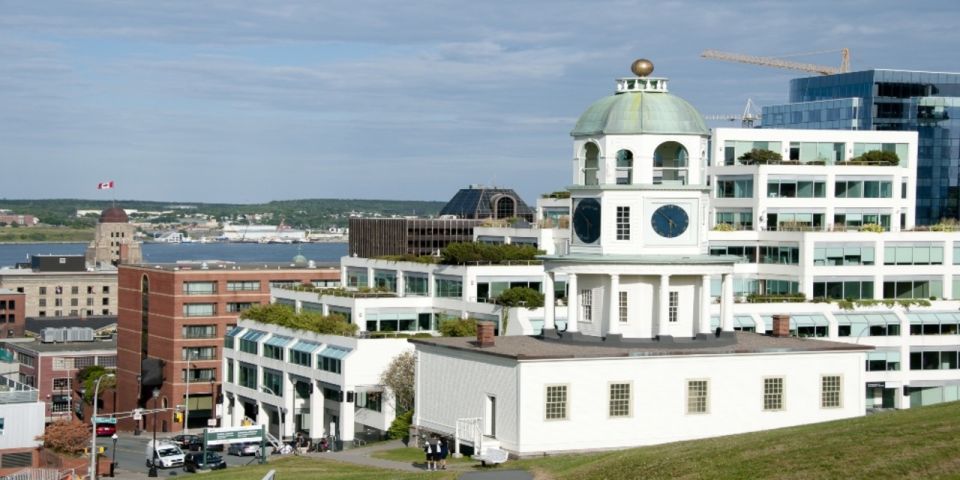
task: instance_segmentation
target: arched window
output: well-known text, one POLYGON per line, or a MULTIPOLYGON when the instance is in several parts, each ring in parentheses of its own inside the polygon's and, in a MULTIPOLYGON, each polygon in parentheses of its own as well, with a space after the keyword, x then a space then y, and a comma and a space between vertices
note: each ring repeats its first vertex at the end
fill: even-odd
POLYGON ((621 185, 627 185, 632 184, 633 155, 631 151, 625 149, 617 152, 616 159, 616 184, 621 185))
POLYGON ((516 216, 515 200, 512 197, 504 196, 497 200, 495 210, 495 218, 500 219, 507 219, 516 216))
POLYGON ((673 141, 669 141, 658 146, 654 153, 654 161, 653 184, 673 184, 686 185, 688 182, 688 154, 685 148, 679 143, 673 141))
POLYGON ((598 185, 599 155, 599 149, 595 143, 587 143, 584 150, 585 155, 584 158, 584 185, 598 185))

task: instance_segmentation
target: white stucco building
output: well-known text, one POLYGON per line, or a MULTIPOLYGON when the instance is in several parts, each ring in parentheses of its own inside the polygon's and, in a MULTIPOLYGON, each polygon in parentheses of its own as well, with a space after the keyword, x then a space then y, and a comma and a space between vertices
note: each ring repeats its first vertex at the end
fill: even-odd
POLYGON ((572 228, 570 251, 543 256, 545 304, 542 335, 468 339, 411 339, 418 351, 417 394, 414 423, 425 430, 451 436, 482 451, 495 445, 517 456, 570 451, 619 448, 722 435, 859 416, 864 414, 863 364, 868 346, 789 337, 788 317, 777 317, 772 336, 735 331, 733 282, 738 256, 709 254, 710 188, 707 182, 709 135, 701 117, 689 103, 668 93, 666 79, 648 77, 649 71, 634 69, 638 76, 618 80, 616 93, 592 104, 575 125, 571 194, 572 228), (560 276, 565 278, 568 297, 566 326, 558 329, 554 286, 560 276), (711 324, 714 299, 711 291, 714 277, 721 279, 719 327, 711 324))
POLYGON ((323 335, 304 330, 295 330, 275 325, 241 319, 236 327, 228 333, 224 350, 223 421, 224 426, 241 426, 246 418, 256 424, 267 425, 272 436, 289 438, 299 431, 306 432, 312 439, 331 435, 348 444, 355 439, 380 439, 395 418, 394 404, 389 390, 380 385, 380 376, 393 358, 414 348, 404 339, 390 338, 366 339, 333 335, 323 335))

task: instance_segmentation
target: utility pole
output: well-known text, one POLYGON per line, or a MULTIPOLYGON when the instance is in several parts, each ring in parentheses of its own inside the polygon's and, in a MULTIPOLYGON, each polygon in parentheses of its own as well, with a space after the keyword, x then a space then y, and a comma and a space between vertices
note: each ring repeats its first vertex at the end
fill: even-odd
POLYGON ((112 377, 116 375, 109 373, 100 376, 95 383, 94 388, 94 392, 93 405, 91 419, 92 428, 91 435, 91 440, 90 463, 88 475, 92 480, 96 480, 97 452, 97 447, 96 443, 97 439, 97 427, 96 423, 98 406, 98 395, 101 382, 105 377, 112 377))

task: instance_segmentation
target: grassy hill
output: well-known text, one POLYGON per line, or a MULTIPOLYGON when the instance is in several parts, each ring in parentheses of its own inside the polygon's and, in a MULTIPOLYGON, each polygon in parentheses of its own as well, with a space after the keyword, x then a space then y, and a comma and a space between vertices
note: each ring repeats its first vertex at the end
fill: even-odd
MULTIPOLYGON (((705 479, 878 479, 882 478, 915 479, 960 478, 960 401, 946 404, 896 412, 880 413, 861 418, 813 425, 597 454, 561 455, 510 462, 498 469, 521 468, 534 472, 536 480, 705 479)), ((207 475, 206 480, 259 480, 269 468, 277 469, 279 480, 303 480, 317 478, 372 480, 422 478, 455 479, 455 472, 424 473, 417 475, 304 458, 286 458, 263 466, 232 469, 207 475)))

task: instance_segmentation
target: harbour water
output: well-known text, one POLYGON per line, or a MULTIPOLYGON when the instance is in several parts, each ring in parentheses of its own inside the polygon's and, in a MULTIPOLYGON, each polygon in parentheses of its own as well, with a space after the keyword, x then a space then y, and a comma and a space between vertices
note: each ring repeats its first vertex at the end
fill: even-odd
MULTIPOLYGON (((144 263, 169 263, 181 260, 220 260, 240 262, 287 262, 299 253, 318 263, 337 263, 348 251, 346 243, 271 244, 239 243, 190 243, 178 244, 156 243, 144 243, 143 248, 144 263)), ((20 244, 0 244, 0 267, 28 261, 29 255, 52 254, 84 254, 88 243, 24 243, 20 244)))

